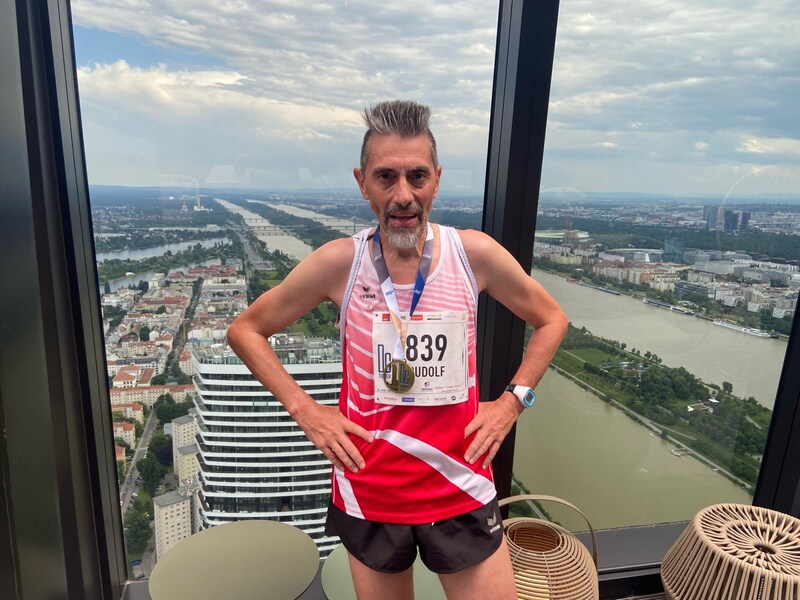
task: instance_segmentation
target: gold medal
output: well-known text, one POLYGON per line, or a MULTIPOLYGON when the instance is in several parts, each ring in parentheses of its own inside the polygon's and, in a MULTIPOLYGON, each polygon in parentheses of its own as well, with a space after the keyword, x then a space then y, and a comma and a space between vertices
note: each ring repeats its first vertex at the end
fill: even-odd
POLYGON ((406 392, 412 388, 415 379, 415 375, 413 369, 406 360, 395 359, 389 362, 386 366, 383 372, 383 379, 388 389, 397 392, 406 392))

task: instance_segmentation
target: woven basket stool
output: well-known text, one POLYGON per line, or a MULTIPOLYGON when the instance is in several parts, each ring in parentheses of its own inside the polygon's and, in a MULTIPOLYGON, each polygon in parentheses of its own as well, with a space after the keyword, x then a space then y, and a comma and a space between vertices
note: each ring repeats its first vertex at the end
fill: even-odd
POLYGON ((717 504, 705 508, 697 514, 665 556, 662 563, 661 574, 666 597, 670 600, 800 600, 800 520, 779 512, 755 506, 735 504, 717 504))
POLYGON ((525 517, 510 518, 503 521, 506 539, 514 571, 518 600, 598 600, 599 594, 597 568, 597 545, 594 530, 585 515, 574 505, 557 497, 541 495, 519 495, 499 500, 498 504, 502 506, 517 501, 553 501, 572 508, 586 520, 591 537, 592 553, 569 531, 554 523, 537 518, 525 517))

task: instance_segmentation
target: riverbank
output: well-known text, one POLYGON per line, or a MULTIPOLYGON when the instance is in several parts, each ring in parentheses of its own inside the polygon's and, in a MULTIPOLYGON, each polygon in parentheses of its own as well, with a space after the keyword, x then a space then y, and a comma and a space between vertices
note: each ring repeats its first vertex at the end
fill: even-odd
POLYGON ((165 273, 172 269, 179 268, 189 264, 195 264, 212 259, 235 258, 241 258, 242 253, 241 245, 238 241, 234 243, 218 243, 207 248, 198 243, 186 250, 149 257, 137 260, 129 259, 111 259, 98 263, 98 276, 101 284, 150 272, 165 273))
POLYGON ((738 477, 720 465, 695 450, 685 443, 677 439, 674 435, 687 436, 684 433, 672 430, 665 425, 650 419, 626 406, 585 382, 578 377, 554 364, 550 366, 561 375, 570 379, 581 388, 589 391, 601 400, 609 403, 626 414, 633 420, 651 431, 652 435, 656 435, 672 443, 675 448, 670 448, 670 452, 676 456, 690 455, 738 485, 747 490, 752 489, 753 485, 738 477), (666 432, 673 431, 673 436, 666 432))
POLYGON ((691 302, 681 302, 680 298, 667 291, 658 292, 645 285, 637 285, 627 282, 619 283, 608 278, 589 275, 586 279, 573 277, 574 266, 558 264, 544 258, 534 259, 533 269, 563 278, 573 283, 602 292, 617 295, 622 295, 641 300, 650 306, 672 310, 690 316, 714 322, 722 321, 739 328, 741 332, 788 340, 788 332, 791 326, 791 321, 776 319, 767 314, 762 314, 759 321, 758 313, 743 312, 741 307, 727 307, 700 294, 693 294, 693 298, 700 306, 691 302))
MULTIPOLYGON (((707 465, 689 456, 679 457, 670 452, 675 446, 615 406, 600 399, 554 369, 549 369, 537 387, 537 400, 533 408, 524 412, 517 423, 514 472, 517 479, 533 493, 554 495, 570 501, 583 510, 594 527, 601 529, 687 520, 703 507, 720 502, 751 503, 752 497, 750 493, 707 465)), ((580 518, 569 510, 549 503, 546 508, 556 520, 568 527, 585 528, 580 518)))
POLYGON ((558 302, 576 327, 585 327, 595 336, 616 340, 626 345, 629 350, 638 349, 644 354, 645 349, 658 355, 664 363, 674 367, 682 367, 705 382, 720 388, 725 381, 732 384, 734 393, 742 398, 752 397, 768 409, 773 406, 787 345, 785 341, 748 335, 716 325, 709 321, 688 317, 677 312, 651 307, 634 298, 603 293, 570 283, 562 277, 534 269, 533 275, 558 302))

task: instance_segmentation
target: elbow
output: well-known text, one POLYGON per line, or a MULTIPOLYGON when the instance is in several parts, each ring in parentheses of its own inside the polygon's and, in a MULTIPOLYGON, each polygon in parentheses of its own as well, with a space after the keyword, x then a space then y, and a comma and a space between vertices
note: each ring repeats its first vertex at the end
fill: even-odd
POLYGON ((567 331, 569 323, 569 320, 566 314, 563 310, 559 309, 558 313, 556 316, 555 322, 560 332, 560 336, 562 340, 567 331))
POLYGON ((227 343, 233 351, 238 353, 239 343, 241 332, 241 325, 240 320, 238 317, 230 326, 227 331, 226 335, 227 343))

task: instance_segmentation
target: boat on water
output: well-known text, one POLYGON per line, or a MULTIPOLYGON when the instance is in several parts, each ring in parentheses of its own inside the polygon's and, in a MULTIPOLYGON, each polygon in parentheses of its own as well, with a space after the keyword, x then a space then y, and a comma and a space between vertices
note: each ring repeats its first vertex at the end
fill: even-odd
POLYGON ((722 319, 713 319, 713 324, 721 326, 741 332, 759 337, 771 337, 771 334, 758 328, 746 327, 733 322, 722 319))
POLYGON ((622 294, 618 291, 602 287, 590 284, 585 283, 581 281, 577 281, 577 284, 582 286, 600 291, 614 295, 619 296, 622 294))
POLYGON ((687 308, 680 306, 672 305, 668 303, 656 300, 649 298, 645 298, 641 301, 645 304, 654 306, 675 312, 690 316, 695 315, 695 312, 687 308))
POLYGON ((645 298, 641 301, 645 304, 650 305, 669 310, 671 306, 670 304, 649 298, 645 298))

